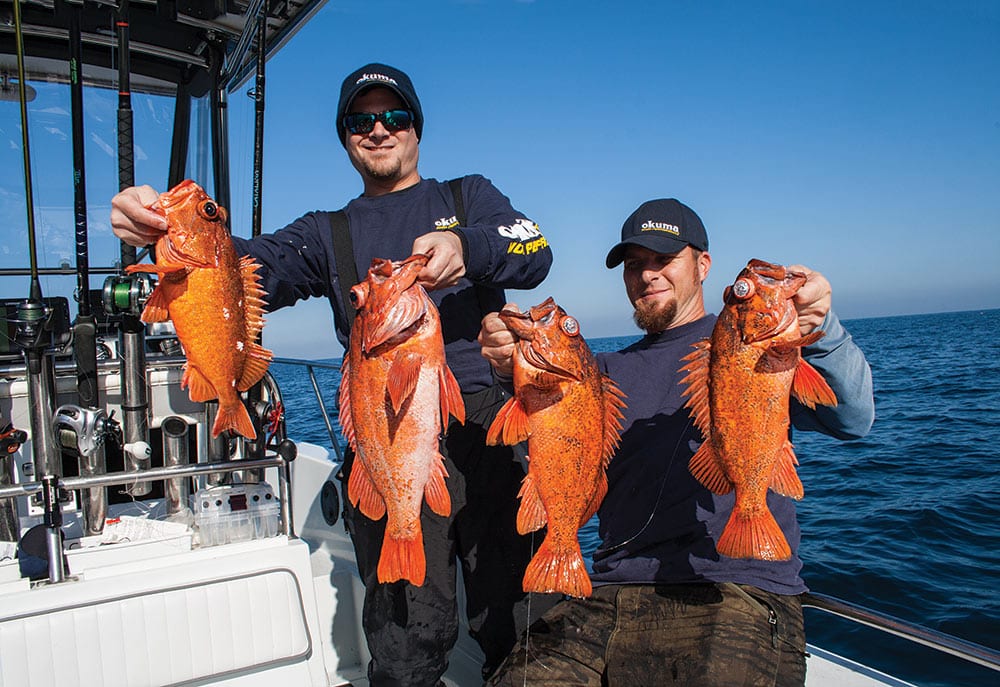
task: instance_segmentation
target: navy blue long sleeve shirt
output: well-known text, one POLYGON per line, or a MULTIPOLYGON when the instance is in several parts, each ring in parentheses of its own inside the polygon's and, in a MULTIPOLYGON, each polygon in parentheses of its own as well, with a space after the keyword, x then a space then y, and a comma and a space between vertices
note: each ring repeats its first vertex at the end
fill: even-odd
MULTIPOLYGON (((463 178, 462 193, 466 214, 466 226, 458 226, 453 196, 447 183, 428 178, 409 188, 383 196, 354 198, 344 209, 348 218, 359 279, 364 279, 373 258, 400 260, 410 256, 414 239, 435 230, 452 230, 462 238, 467 273, 456 286, 429 293, 440 310, 448 363, 464 392, 472 392, 492 384, 491 369, 476 340, 484 314, 500 309, 506 301, 505 288, 527 289, 535 287, 545 278, 551 265, 552 253, 536 224, 512 207, 510 201, 487 179, 477 174, 463 178)), ((324 297, 329 300, 334 316, 336 335, 346 350, 348 344, 349 326, 334 254, 329 212, 310 212, 278 231, 251 239, 233 238, 238 254, 252 255, 262 266, 260 273, 269 311, 285 307, 305 298, 324 297)))
MULTIPOLYGON (((646 337, 619 352, 598 354, 599 364, 627 395, 622 441, 608 468, 609 490, 598 513, 601 542, 593 557, 594 584, 729 582, 752 585, 779 594, 795 594, 805 591, 798 551, 800 533, 793 499, 769 492, 766 499, 794 554, 789 561, 766 561, 721 557, 715 547, 734 505, 734 494, 715 495, 689 474, 688 463, 703 439, 684 404, 680 359, 692 351, 692 343, 711 335, 716 316, 708 315, 694 322, 646 337)), ((823 376, 837 395, 839 405, 809 410, 793 399, 791 415, 794 428, 819 431, 843 439, 862 437, 874 422, 872 379, 867 360, 832 311, 820 327, 827 333, 818 342, 803 349, 803 355, 823 376)))

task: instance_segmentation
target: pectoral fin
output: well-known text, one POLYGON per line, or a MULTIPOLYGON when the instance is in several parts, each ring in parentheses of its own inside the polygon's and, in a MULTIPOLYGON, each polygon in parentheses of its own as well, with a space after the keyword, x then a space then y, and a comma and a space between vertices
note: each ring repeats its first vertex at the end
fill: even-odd
POLYGON ((500 444, 513 445, 527 440, 529 435, 528 418, 522 406, 516 397, 511 397, 501 408, 498 412, 488 431, 486 441, 487 445, 496 445, 500 444))
POLYGON ((826 381, 815 368, 803 359, 800 359, 795 371, 792 387, 792 395, 811 410, 818 404, 835 407, 838 403, 835 394, 826 381))
POLYGON ((417 353, 401 351, 395 356, 388 372, 387 381, 387 391, 394 414, 398 414, 400 409, 406 400, 411 397, 417 385, 421 368, 421 358, 417 353))

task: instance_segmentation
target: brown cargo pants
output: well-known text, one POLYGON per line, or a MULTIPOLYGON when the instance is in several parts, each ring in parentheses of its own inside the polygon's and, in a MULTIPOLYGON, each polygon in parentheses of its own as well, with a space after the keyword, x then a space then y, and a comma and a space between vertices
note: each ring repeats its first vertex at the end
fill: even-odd
POLYGON ((776 595, 747 585, 719 584, 597 586, 591 598, 563 600, 536 622, 489 683, 493 687, 593 686, 600 687, 683 685, 690 687, 726 687, 733 686, 802 687, 805 679, 805 641, 800 597, 776 595))

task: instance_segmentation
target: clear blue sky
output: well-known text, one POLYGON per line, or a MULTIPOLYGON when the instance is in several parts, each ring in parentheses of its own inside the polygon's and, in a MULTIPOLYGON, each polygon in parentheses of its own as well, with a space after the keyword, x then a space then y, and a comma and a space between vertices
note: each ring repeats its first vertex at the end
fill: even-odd
MULTIPOLYGON (((717 311, 723 288, 750 258, 807 265, 824 273, 834 286, 834 308, 845 318, 1000 307, 1000 2, 960 0, 729 2, 398 1, 331 0, 268 65, 264 176, 264 229, 271 230, 312 209, 337 209, 362 191, 359 179, 335 136, 333 117, 341 79, 365 62, 384 61, 411 74, 427 119, 421 144, 421 175, 443 179, 475 171, 488 177, 540 226, 554 250, 555 262, 546 283, 532 292, 511 292, 508 299, 527 307, 550 295, 581 322, 584 336, 601 337, 636 333, 619 274, 602 264, 626 216, 645 199, 676 196, 696 210, 707 226, 714 263, 706 288, 708 309, 717 311)), ((277 354, 317 358, 340 355, 325 300, 269 315, 265 341, 277 354)), ((233 182, 246 184, 231 207, 235 231, 249 232, 251 100, 232 97, 233 182)))

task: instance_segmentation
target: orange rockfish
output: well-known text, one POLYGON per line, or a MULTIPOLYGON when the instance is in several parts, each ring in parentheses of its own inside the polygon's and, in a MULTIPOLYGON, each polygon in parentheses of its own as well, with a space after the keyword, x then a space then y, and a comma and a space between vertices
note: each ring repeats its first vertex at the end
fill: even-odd
POLYGON ((213 438, 225 430, 232 430, 250 439, 256 439, 256 431, 239 394, 261 380, 273 355, 256 342, 263 328, 264 293, 256 273, 260 266, 250 257, 237 258, 226 223, 227 213, 194 181, 186 180, 161 195, 150 208, 163 214, 167 222, 167 232, 156 242, 156 264, 130 265, 126 272, 152 272, 160 276, 140 318, 146 323, 172 320, 187 358, 181 388, 188 388, 191 401, 202 402, 218 399, 219 407, 212 431, 213 438))
POLYGON ((438 440, 447 426, 449 414, 464 424, 465 408, 457 382, 447 366, 438 308, 415 279, 429 258, 419 254, 398 262, 375 258, 365 280, 350 289, 357 312, 343 364, 339 398, 339 417, 343 433, 356 455, 348 483, 348 499, 367 517, 376 521, 388 515, 377 573, 379 582, 386 583, 404 579, 419 587, 424 582, 426 567, 420 518, 424 498, 432 511, 442 517, 451 514, 451 500, 445 484, 447 474, 438 440))
POLYGON ((804 489, 795 469, 797 462, 789 436, 789 398, 793 395, 806 406, 838 404, 833 391, 819 373, 801 357, 800 348, 819 340, 824 334, 820 329, 801 337, 793 296, 807 280, 805 275, 759 260, 751 260, 724 293, 724 305, 710 337, 695 344, 695 352, 685 357, 687 405, 705 439, 690 461, 689 470, 702 484, 717 495, 736 491, 734 508, 716 546, 719 553, 730 557, 785 561, 792 556, 787 540, 765 503, 768 490, 800 500, 804 489))
POLYGON ((597 361, 579 331, 578 322, 550 299, 524 313, 508 307, 498 314, 516 338, 513 375, 515 394, 498 413, 487 434, 487 444, 528 442, 528 472, 519 491, 521 502, 517 517, 517 530, 522 535, 548 525, 547 535, 524 573, 523 590, 529 592, 559 592, 578 597, 590 596, 592 589, 577 538, 578 529, 594 515, 607 492, 606 468, 619 442, 624 394, 598 369, 597 361))

